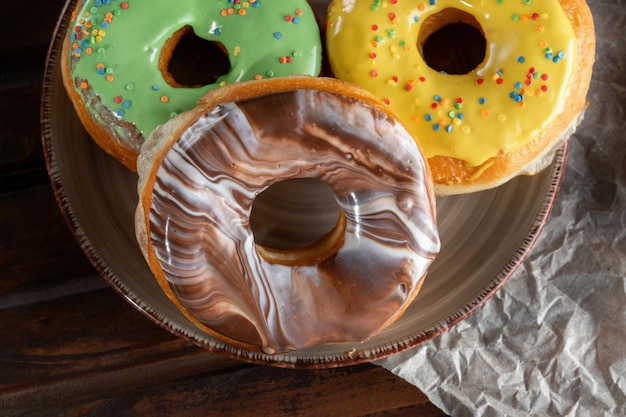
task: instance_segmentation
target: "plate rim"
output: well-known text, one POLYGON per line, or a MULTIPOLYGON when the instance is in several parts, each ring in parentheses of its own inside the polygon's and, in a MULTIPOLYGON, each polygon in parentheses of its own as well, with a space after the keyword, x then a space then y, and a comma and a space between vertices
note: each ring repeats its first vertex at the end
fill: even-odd
POLYGON ((528 256, 545 226, 555 204, 564 175, 569 148, 569 139, 556 151, 552 163, 545 169, 549 171, 549 184, 530 227, 525 233, 521 243, 502 267, 499 272, 481 292, 468 303, 436 323, 418 332, 406 335, 402 339, 379 345, 366 351, 350 350, 343 355, 308 356, 278 355, 267 355, 260 352, 246 351, 236 347, 221 348, 205 343, 199 338, 173 326, 166 318, 153 308, 148 309, 146 303, 142 303, 141 297, 123 284, 123 281, 104 261, 86 234, 82 230, 81 221, 76 216, 68 201, 63 182, 56 163, 55 149, 50 123, 53 111, 49 96, 54 82, 55 63, 61 56, 61 43, 65 37, 64 24, 69 23, 71 11, 78 0, 67 0, 57 20, 51 41, 48 47, 45 63, 40 104, 40 114, 41 136, 44 158, 53 193, 65 221, 82 251, 103 279, 119 294, 137 310, 153 322, 176 336, 204 349, 230 358, 256 364, 290 368, 326 368, 348 366, 372 362, 415 347, 447 331, 473 314, 502 288, 528 256))

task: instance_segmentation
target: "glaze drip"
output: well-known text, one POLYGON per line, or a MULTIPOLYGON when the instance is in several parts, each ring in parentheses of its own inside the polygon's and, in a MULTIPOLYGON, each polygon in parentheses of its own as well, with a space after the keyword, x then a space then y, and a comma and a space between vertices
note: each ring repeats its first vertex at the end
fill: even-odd
POLYGON ((440 248, 435 217, 434 199, 427 186, 427 168, 420 152, 411 137, 399 123, 366 104, 332 93, 310 90, 298 90, 235 103, 223 104, 194 122, 166 154, 157 172, 149 216, 151 243, 171 289, 187 312, 220 335, 261 348, 266 354, 303 349, 321 344, 364 340, 381 331, 401 314, 417 293, 427 270, 440 248), (255 196, 274 183, 291 178, 314 178, 329 184, 346 219, 345 242, 338 252, 318 265, 291 267, 267 262, 257 252, 248 219, 255 196))

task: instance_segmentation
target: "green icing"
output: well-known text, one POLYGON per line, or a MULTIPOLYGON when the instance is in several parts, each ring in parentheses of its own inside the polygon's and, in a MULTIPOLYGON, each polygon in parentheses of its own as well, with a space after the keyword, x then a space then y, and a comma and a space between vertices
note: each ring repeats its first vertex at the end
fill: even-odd
POLYGON ((299 74, 316 75, 320 73, 322 49, 319 30, 314 14, 306 0, 200 0, 196 1, 150 0, 88 0, 76 11, 70 26, 70 63, 77 90, 90 108, 94 107, 90 94, 96 94, 99 99, 98 108, 102 105, 111 112, 111 117, 133 123, 145 137, 156 127, 181 112, 193 108, 199 99, 210 90, 222 85, 239 81, 299 74), (173 87, 166 83, 158 67, 161 48, 176 31, 187 25, 192 27, 196 35, 203 39, 221 43, 228 52, 230 70, 213 84, 195 88, 173 87))

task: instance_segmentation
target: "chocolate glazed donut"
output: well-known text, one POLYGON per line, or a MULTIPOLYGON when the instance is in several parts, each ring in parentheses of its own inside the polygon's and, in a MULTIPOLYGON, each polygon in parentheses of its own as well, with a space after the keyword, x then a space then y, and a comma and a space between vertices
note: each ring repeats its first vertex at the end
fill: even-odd
POLYGON ((166 125, 154 134, 172 135, 167 144, 142 152, 139 174, 142 201, 137 211, 138 238, 155 275, 175 303, 204 330, 221 339, 270 354, 303 349, 322 344, 365 340, 391 324, 414 299, 440 246, 435 217, 435 204, 428 168, 417 145, 401 124, 364 92, 334 80, 295 77, 285 81, 262 81, 266 86, 234 85, 219 93, 222 97, 187 116, 183 128, 166 125), (330 185, 341 213, 334 230, 307 248, 279 250, 257 245, 250 227, 250 215, 256 196, 275 183, 296 178, 312 178, 330 185), (263 92, 250 93, 250 87, 263 92))

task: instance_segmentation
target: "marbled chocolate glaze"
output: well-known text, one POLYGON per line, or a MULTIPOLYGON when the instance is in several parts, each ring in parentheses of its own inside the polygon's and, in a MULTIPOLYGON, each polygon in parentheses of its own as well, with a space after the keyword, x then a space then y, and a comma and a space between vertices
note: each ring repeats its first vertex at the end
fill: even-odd
POLYGON ((340 95, 314 90, 298 90, 219 106, 193 123, 167 153, 157 172, 149 218, 150 239, 165 276, 175 295, 190 314, 219 334, 258 347, 267 353, 303 349, 320 344, 365 340, 383 329, 399 316, 413 299, 429 266, 439 251, 440 244, 436 226, 434 199, 426 184, 430 181, 424 161, 411 136, 395 120, 366 104, 340 95), (344 244, 336 254, 317 265, 291 267, 267 262, 257 253, 249 222, 252 205, 256 195, 274 183, 291 178, 316 178, 328 184, 334 191, 337 202, 347 219, 344 244))

